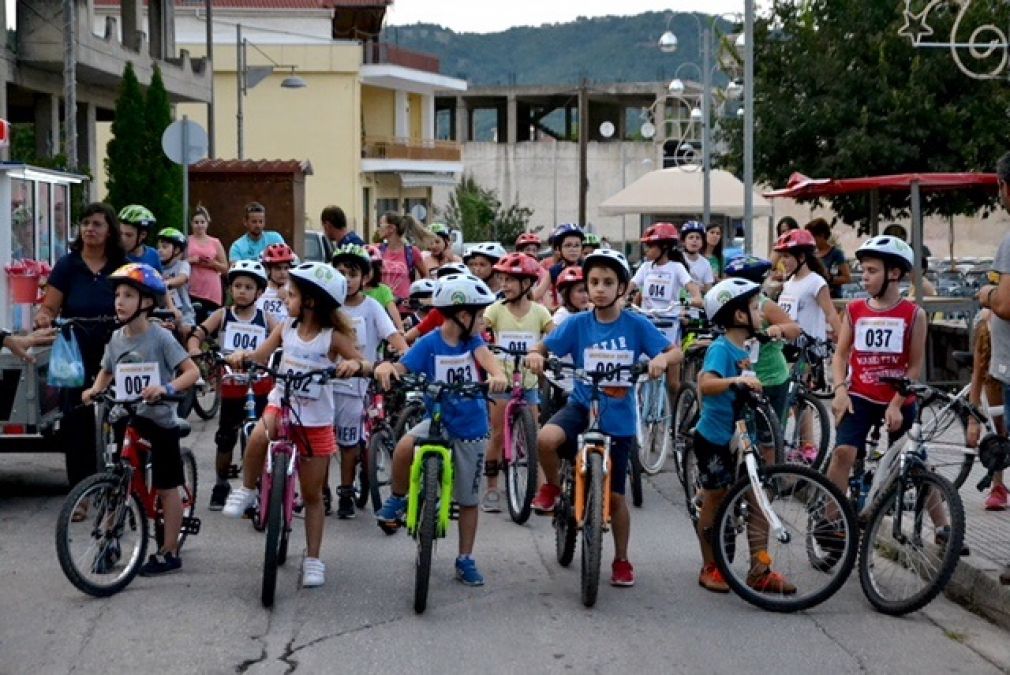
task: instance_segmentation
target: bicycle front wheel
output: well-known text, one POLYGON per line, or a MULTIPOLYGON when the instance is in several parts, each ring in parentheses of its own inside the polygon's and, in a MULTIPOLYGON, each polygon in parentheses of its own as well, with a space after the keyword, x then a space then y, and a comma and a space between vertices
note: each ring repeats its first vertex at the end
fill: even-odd
POLYGON ((510 421, 512 433, 512 456, 505 473, 508 508, 513 522, 523 524, 530 518, 531 505, 537 489, 538 470, 537 453, 537 432, 531 408, 524 406, 515 413, 510 421))
POLYGON ((384 423, 374 430, 368 444, 366 461, 369 474, 368 485, 374 511, 378 511, 391 492, 392 468, 392 458, 396 440, 392 430, 387 424, 384 423))
POLYGON ((756 487, 746 478, 736 483, 726 496, 717 514, 712 543, 717 565, 733 591, 753 605, 771 611, 790 612, 808 609, 828 599, 842 586, 854 567, 859 535, 856 519, 846 498, 831 482, 811 469, 795 465, 760 467, 758 474, 760 484, 756 487), (835 564, 825 565, 808 551, 810 542, 817 542, 837 556, 835 564), (763 490, 772 512, 781 524, 781 529, 776 531, 760 505, 762 501, 756 490, 763 490))
POLYGON ((184 519, 178 542, 178 551, 181 551, 189 533, 188 523, 191 523, 195 515, 197 494, 197 483, 198 477, 196 460, 192 452, 188 449, 182 451, 182 456, 184 483, 179 489, 182 502, 184 519))
MULTIPOLYGON (((204 382, 198 387, 194 387, 193 409, 201 420, 210 420, 218 413, 221 401, 219 383, 220 371, 218 367, 213 365, 201 366, 201 376, 204 382)), ((201 359, 201 363, 206 364, 206 361, 201 359)))
POLYGON ((795 405, 788 410, 783 435, 784 449, 784 461, 820 469, 827 454, 830 441, 830 420, 826 407, 820 399, 804 390, 796 398, 795 405))
POLYGON ((553 515, 553 526, 555 530, 556 548, 556 556, 559 564, 564 567, 570 565, 573 560, 577 534, 577 526, 574 514, 574 494, 572 466, 565 460, 562 464, 562 492, 557 502, 553 515))
POLYGON ((64 502, 58 517, 55 540, 59 564, 67 579, 80 591, 96 597, 107 597, 124 589, 135 577, 146 557, 148 533, 147 518, 139 498, 128 490, 128 486, 118 475, 107 473, 91 476, 77 484, 71 491, 64 502))
POLYGON ((414 608, 416 613, 423 613, 426 609, 432 557, 438 516, 438 504, 441 479, 441 458, 431 453, 423 461, 422 485, 418 513, 417 538, 417 552, 415 568, 415 583, 414 608))
POLYGON ((598 592, 602 552, 604 483, 603 474, 603 455, 589 451, 587 460, 588 464, 587 476, 585 518, 582 529, 581 570, 581 600, 586 607, 594 607, 598 592))
MULTIPOLYGON (((272 458, 273 465, 270 479, 269 502, 266 506, 266 529, 264 563, 261 594, 262 606, 271 607, 274 603, 277 573, 280 562, 282 531, 285 527, 284 518, 284 499, 287 476, 286 471, 288 461, 287 452, 276 452, 272 458)), ((261 513, 265 506, 261 505, 261 513)))
POLYGON ((675 467, 681 484, 687 489, 687 477, 685 473, 686 463, 686 450, 691 447, 693 441, 691 437, 700 415, 700 407, 698 394, 695 385, 688 383, 682 383, 675 402, 671 433, 673 438, 675 467))
POLYGON ((407 403, 398 415, 393 426, 393 435, 394 443, 401 438, 424 419, 425 411, 423 402, 418 400, 412 400, 407 403))
POLYGON ((923 608, 943 589, 951 577, 959 560, 965 529, 965 517, 960 497, 949 481, 931 472, 915 468, 905 479, 894 482, 871 511, 861 546, 859 564, 860 583, 867 598, 879 612, 891 615, 901 615, 923 608))
POLYGON ((657 474, 664 467, 669 450, 671 422, 672 422, 671 405, 666 389, 666 378, 646 380, 639 388, 639 414, 640 420, 639 453, 642 470, 651 475, 657 474))
POLYGON ((920 438, 925 441, 929 464, 933 470, 951 482, 956 489, 960 490, 970 474, 976 455, 975 451, 968 449, 967 430, 967 419, 954 411, 952 406, 941 401, 934 401, 922 408, 920 438))

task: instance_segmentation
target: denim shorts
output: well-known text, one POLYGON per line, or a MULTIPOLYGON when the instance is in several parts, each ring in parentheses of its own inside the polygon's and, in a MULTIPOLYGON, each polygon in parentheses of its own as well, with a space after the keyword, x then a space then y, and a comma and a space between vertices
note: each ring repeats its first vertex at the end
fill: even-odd
MULTIPOLYGON (((589 412, 587 408, 574 403, 568 403, 552 416, 548 423, 560 427, 565 435, 565 441, 558 451, 559 455, 570 461, 574 460, 577 449, 578 436, 587 429, 589 421, 589 412)), ((632 436, 610 436, 611 492, 622 495, 625 493, 625 484, 630 452, 637 451, 636 437, 632 436)))
MULTIPOLYGON (((846 413, 837 426, 835 447, 848 446, 856 448, 858 457, 864 457, 867 437, 871 428, 883 421, 887 405, 870 401, 859 396, 853 395, 849 397, 852 405, 853 413, 846 413)), ((916 408, 914 404, 902 406, 902 425, 898 432, 889 433, 889 443, 893 443, 910 429, 915 418, 916 408)))
MULTIPOLYGON (((524 399, 528 405, 539 405, 540 401, 540 391, 536 388, 524 389, 524 399)), ((489 398, 494 401, 508 401, 512 395, 511 387, 509 390, 499 393, 490 393, 489 398)))
POLYGON ((736 460, 728 444, 722 445, 710 442, 695 429, 693 441, 693 450, 696 459, 701 487, 708 490, 718 490, 727 488, 735 482, 735 476, 736 460))

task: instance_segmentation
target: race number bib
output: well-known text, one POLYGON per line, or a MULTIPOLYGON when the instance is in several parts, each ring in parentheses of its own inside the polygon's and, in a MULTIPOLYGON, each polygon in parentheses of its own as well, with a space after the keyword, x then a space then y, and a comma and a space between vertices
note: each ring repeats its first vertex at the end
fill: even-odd
MULTIPOLYGON (((288 374, 300 374, 319 369, 319 366, 315 363, 285 354, 281 362, 281 366, 280 370, 288 374)), ((310 380, 306 379, 301 381, 293 390, 294 394, 297 398, 316 400, 320 398, 322 389, 322 384, 315 380, 310 380)))
POLYGON ((266 337, 266 331, 262 326, 231 321, 226 326, 222 347, 222 351, 227 354, 238 350, 249 351, 257 349, 266 337))
POLYGON ((777 301, 777 303, 788 316, 795 321, 797 319, 798 301, 797 297, 789 295, 780 295, 777 301))
POLYGON ((356 346, 364 355, 366 348, 366 327, 364 317, 352 317, 352 324, 356 337, 356 346))
POLYGON ((664 273, 652 272, 646 276, 644 290, 644 294, 646 298, 653 302, 663 304, 669 304, 675 301, 673 294, 673 282, 670 275, 664 273))
MULTIPOLYGON (((496 342, 500 347, 515 351, 527 352, 536 344, 537 338, 532 332, 511 331, 498 333, 496 337, 496 342)), ((507 360, 513 358, 508 355, 502 354, 501 357, 507 360)))
POLYGON ((453 384, 475 382, 477 378, 476 365, 471 355, 467 353, 453 356, 444 355, 435 357, 435 381, 453 384))
POLYGON ((160 371, 157 363, 151 362, 141 363, 121 363, 116 365, 115 378, 116 396, 122 400, 137 400, 141 398, 141 391, 150 386, 161 386, 160 371))
POLYGON ((882 317, 880 318, 861 318, 857 320, 855 328, 855 347, 857 351, 901 354, 904 348, 905 325, 904 321, 898 318, 882 317))
POLYGON ((634 353, 630 350, 617 350, 595 349, 590 348, 584 351, 584 368, 587 372, 608 373, 607 377, 601 381, 601 385, 611 387, 631 387, 631 373, 627 370, 618 370, 620 368, 633 366, 634 353))
POLYGON ((272 298, 270 299, 262 300, 262 310, 267 314, 282 319, 287 316, 287 311, 285 303, 281 298, 272 298))

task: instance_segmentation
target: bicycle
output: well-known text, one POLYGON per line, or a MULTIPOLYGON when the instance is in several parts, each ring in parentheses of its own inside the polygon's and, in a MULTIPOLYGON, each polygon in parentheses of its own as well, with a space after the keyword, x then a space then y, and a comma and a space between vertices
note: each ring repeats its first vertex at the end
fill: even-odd
POLYGON ((395 436, 387 414, 389 409, 387 397, 374 380, 369 385, 367 396, 368 404, 364 413, 364 425, 367 442, 366 452, 362 454, 358 483, 355 487, 356 491, 356 507, 363 508, 370 497, 374 511, 378 511, 387 495, 382 493, 391 483, 392 458, 397 436, 395 436))
MULTIPOLYGON (((431 419, 427 438, 417 438, 411 468, 405 524, 408 532, 416 541, 414 609, 417 614, 426 610, 432 556, 436 539, 445 538, 453 511, 454 469, 452 445, 442 426, 442 401, 450 395, 475 398, 487 398, 487 383, 460 382, 450 383, 429 381, 423 374, 405 374, 399 379, 404 386, 425 393, 431 401, 431 419)), ((395 532, 399 525, 379 522, 380 528, 388 534, 395 532)))
MULTIPOLYGON (((55 539, 58 560, 63 573, 76 588, 94 597, 108 597, 124 589, 136 576, 145 560, 149 536, 153 536, 159 549, 164 543, 164 517, 157 491, 152 485, 150 445, 133 426, 137 411, 142 402, 136 399, 120 400, 107 392, 96 397, 95 410, 105 471, 91 476, 78 483, 67 496, 58 516, 55 539), (125 427, 119 436, 115 427, 125 420, 125 427), (149 518, 153 523, 153 535, 149 535, 149 518)), ((176 551, 181 551, 188 535, 197 535, 201 528, 200 519, 194 516, 197 493, 197 466, 191 450, 182 449, 184 482, 182 486, 183 519, 176 551)), ((186 438, 191 428, 180 419, 179 438, 186 438)), ((178 402, 182 396, 163 396, 158 404, 178 402)))
MULTIPOLYGON (((665 466, 671 439, 672 403, 668 395, 666 377, 641 381, 635 387, 638 404, 638 437, 639 464, 642 471, 649 475, 655 475, 665 466)), ((674 327, 679 320, 679 305, 659 310, 644 310, 636 307, 632 310, 643 315, 659 330, 665 333, 674 327)))
POLYGON ((528 520, 531 513, 531 504, 536 492, 538 479, 537 442, 537 429, 532 410, 525 398, 522 363, 528 349, 512 349, 492 344, 490 348, 492 352, 510 357, 513 363, 511 395, 505 407, 501 463, 504 467, 508 508, 512 521, 521 525, 528 520))
POLYGON ((633 387, 638 378, 647 371, 648 365, 641 362, 630 365, 597 363, 597 367, 587 370, 551 357, 546 366, 558 378, 563 370, 571 371, 574 377, 591 386, 589 421, 586 431, 579 435, 574 461, 561 457, 561 492, 554 509, 552 523, 555 530, 556 552, 559 564, 567 567, 573 559, 578 532, 582 533, 581 562, 581 600, 586 607, 594 606, 598 595, 603 533, 609 530, 610 518, 610 436, 599 429, 599 418, 602 388, 616 385, 633 387))
MULTIPOLYGON (((221 400, 220 384, 223 372, 215 356, 218 352, 218 346, 213 340, 205 339, 201 344, 202 355, 193 357, 200 371, 200 378, 191 391, 192 400, 191 402, 192 408, 197 414, 199 418, 206 421, 212 419, 219 411, 221 400)), ((249 336, 238 334, 239 338, 249 336)))
POLYGON ((854 567, 858 541, 858 529, 855 514, 842 492, 822 475, 810 468, 794 464, 766 464, 752 439, 748 418, 767 406, 766 397, 741 385, 733 385, 735 428, 731 446, 737 461, 738 480, 728 491, 719 508, 711 534, 715 562, 732 590, 750 604, 770 611, 789 612, 804 610, 824 602, 842 586, 854 567), (752 574, 770 569, 773 565, 796 585, 791 592, 774 593, 753 588, 748 582, 752 574), (822 564, 829 551, 834 558, 831 565, 822 564))
POLYGON ((818 376, 812 372, 816 364, 822 364, 826 354, 830 353, 828 341, 821 341, 803 332, 787 349, 794 358, 790 377, 786 408, 787 416, 783 423, 784 456, 786 461, 806 465, 820 470, 830 446, 831 436, 831 419, 820 395, 814 393, 818 376))

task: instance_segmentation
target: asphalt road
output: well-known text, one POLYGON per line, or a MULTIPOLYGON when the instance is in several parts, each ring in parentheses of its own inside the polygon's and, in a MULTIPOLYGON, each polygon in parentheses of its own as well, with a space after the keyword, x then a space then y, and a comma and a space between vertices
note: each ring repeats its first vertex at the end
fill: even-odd
MULTIPOLYGON (((54 550, 55 517, 66 490, 59 456, 0 454, 0 673, 135 673, 147 669, 213 673, 352 672, 639 672, 690 673, 1007 672, 1010 668, 1008 634, 941 597, 923 611, 898 620, 875 613, 864 599, 855 576, 832 600, 806 613, 787 615, 763 613, 735 597, 709 594, 696 584, 701 555, 669 474, 660 474, 647 486, 644 508, 633 512, 632 556, 639 578, 634 589, 602 587, 596 608, 586 609, 580 604, 578 561, 566 570, 556 564, 550 520, 535 517, 524 527, 513 525, 506 514, 482 515, 475 554, 488 584, 468 589, 452 579, 455 533, 441 543, 433 573, 428 611, 419 617, 412 610, 414 546, 404 532, 387 538, 366 513, 351 522, 328 518, 322 557, 329 567, 324 588, 298 589, 300 555, 305 540, 299 523, 293 535, 292 556, 280 576, 275 609, 265 611, 258 602, 263 540, 247 521, 232 521, 208 512, 213 430, 198 424, 188 444, 196 449, 201 477, 199 502, 204 531, 188 541, 181 573, 157 579, 137 578, 127 590, 109 600, 83 596, 62 576, 54 550)), ((613 551, 608 540, 604 553, 606 580, 613 551)))

